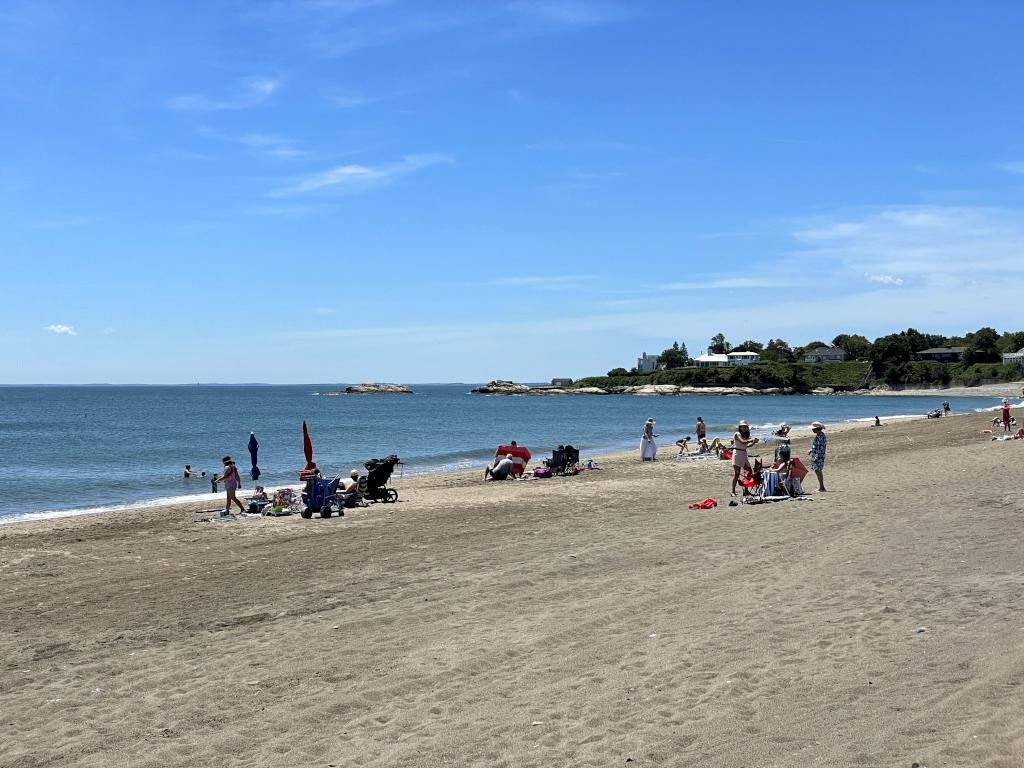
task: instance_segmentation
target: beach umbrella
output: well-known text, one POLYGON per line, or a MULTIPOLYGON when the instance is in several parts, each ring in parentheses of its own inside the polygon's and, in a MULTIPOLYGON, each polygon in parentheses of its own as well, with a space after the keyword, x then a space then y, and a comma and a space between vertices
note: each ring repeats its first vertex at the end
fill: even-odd
POLYGON ((311 469, 313 466, 313 450, 307 427, 306 421, 304 420, 302 425, 303 429, 303 449, 306 460, 306 464, 305 469, 311 469))
POLYGON ((257 461, 259 444, 254 433, 251 431, 248 443, 248 450, 250 454, 252 467, 250 472, 251 478, 255 481, 259 479, 261 472, 257 465, 257 461))

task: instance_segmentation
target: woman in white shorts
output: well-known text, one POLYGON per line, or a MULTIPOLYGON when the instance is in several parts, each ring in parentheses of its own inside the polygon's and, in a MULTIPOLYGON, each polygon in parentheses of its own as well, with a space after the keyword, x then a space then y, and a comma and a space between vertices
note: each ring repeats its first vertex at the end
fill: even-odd
POLYGON ((741 420, 738 425, 738 429, 733 438, 734 446, 732 461, 734 473, 731 490, 731 495, 736 497, 736 486, 739 480, 742 468, 750 468, 747 452, 749 447, 760 441, 757 437, 751 437, 749 425, 747 420, 741 420))

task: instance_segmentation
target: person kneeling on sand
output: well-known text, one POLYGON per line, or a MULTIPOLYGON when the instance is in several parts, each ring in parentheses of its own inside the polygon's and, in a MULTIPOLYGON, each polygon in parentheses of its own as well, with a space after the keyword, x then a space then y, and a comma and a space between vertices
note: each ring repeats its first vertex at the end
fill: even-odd
POLYGON ((490 465, 485 468, 484 480, 496 480, 496 481, 509 479, 514 477, 512 473, 514 464, 512 454, 507 454, 504 458, 495 461, 493 465, 490 465))

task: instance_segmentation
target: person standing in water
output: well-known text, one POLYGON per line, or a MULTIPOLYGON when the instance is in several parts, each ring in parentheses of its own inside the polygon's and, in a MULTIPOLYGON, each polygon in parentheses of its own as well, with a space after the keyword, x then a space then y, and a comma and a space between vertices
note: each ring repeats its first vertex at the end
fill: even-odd
POLYGON ((819 485, 818 492, 826 492, 823 477, 823 469, 825 464, 826 444, 827 443, 824 431, 825 427, 821 422, 816 421, 811 424, 814 437, 809 454, 811 462, 811 468, 814 472, 817 478, 819 485))
POLYGON ((641 440, 640 452, 642 461, 654 461, 655 459, 657 448, 654 438, 658 436, 653 431, 655 423, 654 418, 648 418, 644 425, 641 440))

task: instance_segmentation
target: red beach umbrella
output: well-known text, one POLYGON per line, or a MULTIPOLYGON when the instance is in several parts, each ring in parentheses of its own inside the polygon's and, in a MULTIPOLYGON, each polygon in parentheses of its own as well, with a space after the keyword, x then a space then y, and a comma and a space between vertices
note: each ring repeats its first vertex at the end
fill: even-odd
POLYGON ((305 470, 313 468, 313 449, 306 422, 304 419, 302 426, 303 434, 303 449, 306 460, 305 470))

